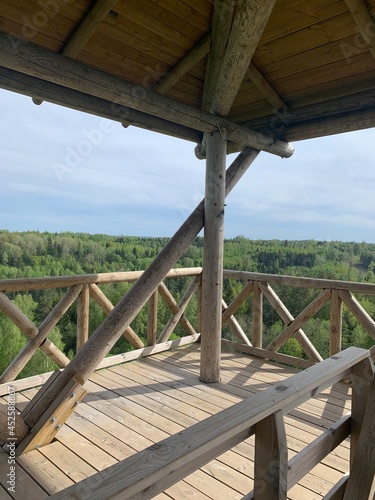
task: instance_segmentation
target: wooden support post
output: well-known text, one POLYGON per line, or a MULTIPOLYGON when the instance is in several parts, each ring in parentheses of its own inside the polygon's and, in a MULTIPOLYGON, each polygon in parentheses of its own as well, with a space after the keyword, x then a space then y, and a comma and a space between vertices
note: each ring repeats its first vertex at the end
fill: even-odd
MULTIPOLYGON (((202 303, 202 275, 200 275, 199 278, 199 284, 197 296, 197 332, 201 334, 202 328, 202 309, 201 311, 202 303)), ((199 341, 200 343, 200 339, 199 337, 199 341)))
POLYGON ((342 345, 342 302, 339 296, 339 292, 336 290, 332 290, 331 302, 330 323, 330 337, 329 352, 329 356, 336 354, 341 351, 342 345))
POLYGON ((254 498, 257 500, 286 500, 287 494, 288 449, 282 411, 278 411, 256 424, 255 429, 255 450, 254 473, 254 498))
POLYGON ((221 334, 222 328, 222 314, 223 268, 224 226, 225 178, 226 142, 219 131, 215 133, 207 135, 206 142, 207 153, 206 168, 206 192, 205 201, 204 224, 203 268, 202 279, 202 324, 200 381, 208 383, 220 381, 221 334))
POLYGON ((90 289, 90 285, 83 285, 82 290, 80 294, 77 299, 77 341, 76 348, 77 352, 81 349, 88 339, 89 333, 89 311, 90 289))
MULTIPOLYGON (((36 395, 23 412, 28 413, 26 422, 29 427, 34 427, 36 423, 41 427, 49 417, 46 411, 72 381, 76 380, 77 390, 81 387, 132 321, 170 270, 201 230, 203 226, 204 214, 204 201, 202 201, 182 225, 149 267, 145 270, 127 293, 110 313, 106 319, 91 336, 83 348, 78 352, 73 360, 48 388, 41 399, 35 402, 36 395), (33 408, 32 414, 27 411, 30 404, 33 408)), ((232 189, 258 155, 259 151, 247 148, 239 155, 226 172, 226 196, 232 189)), ((70 410, 61 414, 60 423, 64 423, 72 411, 69 405, 70 410)), ((27 436, 23 442, 24 450, 31 439, 27 436)), ((65 401, 60 399, 60 404, 63 408, 69 404, 65 401)))
POLYGON ((363 421, 362 428, 359 437, 356 450, 343 500, 351 500, 374 499, 375 495, 375 380, 373 380, 368 392, 367 406, 363 421))
POLYGON ((351 461, 351 465, 353 465, 363 421, 365 414, 371 386, 373 384, 374 376, 374 364, 371 358, 369 357, 364 360, 353 367, 352 374, 352 397, 351 420, 350 456, 351 461))
POLYGON ((158 307, 158 291, 156 290, 151 296, 148 302, 148 312, 147 335, 147 346, 151 346, 156 344, 157 329, 158 307))
POLYGON ((253 346, 256 347, 262 348, 262 341, 263 319, 263 293, 257 282, 254 282, 253 289, 253 316, 252 320, 253 332, 253 346))

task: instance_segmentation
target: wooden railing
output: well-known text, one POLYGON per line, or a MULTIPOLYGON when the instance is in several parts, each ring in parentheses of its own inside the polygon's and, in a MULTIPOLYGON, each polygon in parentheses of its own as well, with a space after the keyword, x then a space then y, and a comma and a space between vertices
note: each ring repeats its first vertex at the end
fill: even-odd
MULTIPOLYGON (((60 368, 66 367, 70 361, 65 354, 49 340, 48 336, 74 302, 77 301, 77 351, 84 345, 88 338, 89 332, 90 298, 96 302, 106 315, 110 313, 114 306, 99 286, 112 283, 133 283, 141 276, 142 271, 130 272, 106 273, 100 274, 54 277, 0 280, 0 309, 29 339, 25 346, 9 365, 0 377, 0 385, 14 380, 39 348, 60 368), (38 327, 8 298, 7 293, 18 292, 27 292, 31 290, 45 290, 54 288, 67 289, 62 297, 38 327)), ((163 280, 148 300, 147 338, 146 342, 147 347, 130 325, 122 334, 135 350, 128 353, 105 358, 98 368, 166 349, 178 344, 195 341, 199 336, 196 330, 184 314, 187 306, 199 287, 202 269, 196 268, 170 270, 166 279, 185 277, 192 279, 178 304, 163 280), (158 319, 158 301, 159 295, 173 314, 159 334, 157 329, 158 319), (179 323, 187 337, 173 342, 167 342, 179 323)), ((41 382, 44 377, 38 377, 41 382)))
MULTIPOLYGON (((325 306, 330 302, 330 318, 329 357, 342 350, 342 323, 343 306, 344 304, 375 343, 375 323, 373 319, 360 304, 353 294, 375 295, 375 284, 299 277, 224 270, 224 278, 243 282, 243 288, 228 306, 223 300, 223 325, 227 322, 233 334, 237 338, 237 342, 223 340, 223 344, 250 354, 273 360, 291 364, 298 367, 305 368, 316 362, 320 362, 323 358, 304 331, 303 326, 318 313, 325 306), (321 291, 299 314, 294 317, 273 288, 276 286, 302 288, 307 288, 321 291), (263 345, 263 304, 265 298, 285 325, 284 330, 267 345, 263 345), (245 333, 233 316, 252 293, 252 331, 245 333), (278 352, 292 336, 303 350, 305 355, 302 359, 292 356, 285 355, 278 352)), ((370 348, 371 355, 375 355, 375 345, 370 348)))
POLYGON ((375 395, 374 366, 367 350, 351 347, 339 354, 293 376, 283 382, 259 393, 140 452, 52 496, 53 500, 76 498, 83 500, 120 498, 148 500, 152 498, 202 466, 254 434, 255 438, 254 489, 243 500, 282 500, 287 498, 287 492, 350 435, 351 470, 349 475, 345 475, 324 498, 329 499, 360 500, 369 499, 374 492, 373 487, 375 467, 373 439, 375 434, 375 395), (285 414, 344 378, 352 378, 352 413, 341 418, 288 462, 288 446, 283 418, 285 414))
MULTIPOLYGON (((342 350, 342 312, 344 303, 371 338, 375 340, 375 322, 352 294, 375 295, 375 284, 263 274, 225 270, 224 279, 242 283, 242 289, 228 305, 222 298, 222 327, 228 327, 232 337, 223 339, 222 343, 227 347, 254 355, 304 368, 324 359, 303 329, 304 324, 330 302, 330 327, 329 356, 334 355, 342 350), (274 290, 276 286, 317 289, 320 293, 295 318, 274 290), (277 315, 285 324, 285 329, 266 346, 263 337, 263 300, 267 300, 277 315), (244 331, 235 315, 241 306, 251 296, 252 300, 251 321, 251 331, 244 331), (278 352, 292 336, 297 341, 305 355, 299 358, 278 352)), ((98 304, 105 314, 109 314, 114 307, 100 286, 112 283, 133 283, 140 277, 142 271, 71 276, 0 280, 0 310, 17 325, 29 339, 25 346, 0 376, 0 385, 14 380, 39 348, 61 369, 69 363, 68 357, 49 340, 48 336, 72 304, 77 300, 77 352, 88 339, 89 330, 90 298, 98 304), (13 292, 26 292, 32 290, 45 290, 53 288, 66 289, 60 299, 38 328, 6 295, 13 292)), ((200 333, 200 304, 201 268, 180 268, 169 271, 166 282, 161 282, 148 301, 147 326, 145 343, 130 325, 123 334, 135 350, 103 359, 98 368, 158 352, 179 345, 197 340, 200 333), (188 278, 188 284, 178 303, 167 287, 168 279, 188 278), (158 332, 158 304, 160 296, 171 312, 171 316, 162 329, 158 332), (195 293, 197 296, 197 309, 190 322, 186 315, 186 309, 195 293), (179 340, 169 341, 171 335, 179 323, 185 336, 179 340)), ((38 382, 42 383, 45 378, 38 375, 38 382)), ((371 347, 371 353, 375 355, 375 347, 371 347)))

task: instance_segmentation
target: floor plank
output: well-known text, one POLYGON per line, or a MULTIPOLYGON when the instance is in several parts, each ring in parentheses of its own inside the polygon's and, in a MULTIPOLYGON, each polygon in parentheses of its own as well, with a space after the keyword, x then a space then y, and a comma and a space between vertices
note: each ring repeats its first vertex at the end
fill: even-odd
MULTIPOLYGON (((17 458, 17 493, 8 493, 6 487, 7 454, 0 449, 0 499, 27 500, 43 499, 56 492, 115 463, 232 405, 293 375, 297 371, 292 368, 230 352, 223 352, 221 381, 214 384, 201 384, 199 379, 200 346, 188 346, 96 372, 87 384, 89 392, 51 444, 17 458)), ((254 473, 254 437, 251 437, 157 496, 157 500, 174 499, 219 500, 241 498, 252 489, 254 473)), ((303 404, 284 417, 290 458, 312 441, 350 409, 350 386, 340 382, 315 398, 303 404)), ((348 468, 349 444, 344 442, 288 492, 289 500, 307 499, 316 500, 323 497, 348 468)), ((22 410, 38 389, 28 389, 17 393, 17 409, 22 410)))

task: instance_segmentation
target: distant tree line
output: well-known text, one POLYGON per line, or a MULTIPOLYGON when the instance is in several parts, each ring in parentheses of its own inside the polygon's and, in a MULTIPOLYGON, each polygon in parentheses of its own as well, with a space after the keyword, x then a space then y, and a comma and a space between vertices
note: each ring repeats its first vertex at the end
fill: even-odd
MULTIPOLYGON (((141 270, 145 269, 167 243, 168 238, 152 238, 66 232, 62 233, 14 232, 2 230, 0 234, 0 279, 49 276, 141 270)), ((323 241, 251 240, 241 236, 225 241, 224 267, 227 269, 353 281, 375 282, 375 244, 352 242, 323 241)), ((62 295, 60 290, 53 289, 8 294, 9 298, 37 325, 41 323, 62 295)), ((16 355, 25 343, 26 338, 10 320, 0 313, 0 372, 4 369, 16 355)), ((76 337, 76 309, 73 305, 50 336, 51 340, 70 357, 74 356, 76 337)), ((305 331, 323 356, 328 356, 329 334, 329 307, 324 307, 317 317, 306 323, 305 331)), ((351 345, 370 347, 373 342, 349 312, 344 307, 343 322, 343 347, 351 345)), ((297 315, 317 295, 315 290, 278 287, 277 292, 293 314, 297 315)), ((273 309, 264 301, 264 340, 265 346, 281 332, 284 326, 273 309)), ((175 267, 202 266, 203 238, 198 237, 178 262, 175 267)), ((44 372, 56 368, 40 351, 28 364, 20 376, 44 372)), ((124 283, 103 285, 103 291, 115 305, 132 285, 124 283)), ((251 332, 251 297, 241 307, 236 316, 246 332, 251 332)), ((224 298, 228 304, 240 292, 242 284, 233 280, 224 280, 224 298)), ((131 325, 142 338, 146 339, 147 310, 145 307, 131 325)), ((90 334, 104 320, 104 314, 93 302, 90 307, 90 334)), ((186 279, 168 280, 168 286, 177 301, 181 297, 186 287, 186 279)), ((375 297, 357 297, 369 314, 375 318, 375 297)), ((296 340, 291 339, 281 351, 290 354, 304 356, 296 340)), ((161 331, 170 314, 166 306, 159 300, 159 327, 161 331)), ((112 353, 125 352, 132 347, 123 339, 115 345, 112 353)), ((186 313, 193 324, 196 319, 196 299, 194 298, 186 313)), ((179 326, 176 330, 176 336, 183 334, 179 326)), ((230 335, 225 329, 224 335, 230 335)))

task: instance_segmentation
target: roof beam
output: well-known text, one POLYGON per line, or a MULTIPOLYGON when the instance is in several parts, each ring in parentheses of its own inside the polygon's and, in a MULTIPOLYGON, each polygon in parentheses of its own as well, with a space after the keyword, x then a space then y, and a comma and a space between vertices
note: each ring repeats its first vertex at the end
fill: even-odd
POLYGON ((264 96, 273 107, 278 111, 288 108, 286 104, 268 81, 256 66, 251 62, 246 74, 247 78, 249 78, 257 88, 264 96))
POLYGON ((34 96, 33 101, 41 102, 46 101, 112 120, 128 125, 133 125, 145 129, 190 141, 196 143, 201 142, 203 135, 201 132, 123 106, 117 105, 105 100, 52 83, 47 82, 37 78, 0 67, 0 88, 16 92, 28 96, 34 96))
POLYGON ((364 0, 345 0, 345 2, 352 15, 355 22, 360 31, 360 32, 372 55, 375 60, 375 40, 374 36, 375 32, 375 23, 366 5, 364 0))
POLYGON ((295 149, 289 144, 276 140, 264 133, 248 129, 229 120, 216 116, 180 102, 174 99, 157 93, 102 71, 52 52, 43 48, 15 38, 5 34, 0 34, 0 66, 33 76, 49 82, 54 83, 124 106, 206 133, 211 133, 221 129, 225 129, 230 140, 237 143, 284 157, 290 157, 295 149))
POLYGON ((117 0, 105 0, 101 1, 97 0, 93 7, 86 16, 65 47, 62 53, 67 57, 75 58, 82 49, 83 47, 88 41, 95 31, 97 27, 105 18, 113 7, 117 0))
POLYGON ((189 51, 187 55, 176 64, 157 84, 153 86, 153 90, 163 94, 169 90, 173 86, 204 57, 206 56, 210 49, 211 39, 211 35, 210 33, 201 38, 203 39, 189 51))
MULTIPOLYGON (((213 87, 206 99, 211 103, 209 111, 222 116, 227 116, 237 95, 255 51, 258 45, 269 17, 277 0, 237 0, 233 15, 233 19, 223 58, 215 58, 215 45, 220 37, 220 33, 215 34, 215 26, 213 26, 213 38, 211 63, 213 67, 212 74, 219 75, 207 84, 213 87)), ((214 7, 221 5, 222 0, 217 0, 214 7)), ((219 20, 219 26, 226 21, 219 20)), ((223 16, 230 18, 230 13, 223 16)), ((226 33, 223 34, 224 41, 226 33)))
POLYGON ((207 64, 206 73, 202 103, 202 109, 209 112, 211 111, 217 83, 221 69, 224 60, 225 52, 231 30, 234 8, 234 4, 233 0, 215 0, 212 25, 212 37, 209 55, 207 64))

